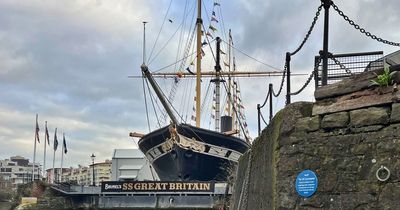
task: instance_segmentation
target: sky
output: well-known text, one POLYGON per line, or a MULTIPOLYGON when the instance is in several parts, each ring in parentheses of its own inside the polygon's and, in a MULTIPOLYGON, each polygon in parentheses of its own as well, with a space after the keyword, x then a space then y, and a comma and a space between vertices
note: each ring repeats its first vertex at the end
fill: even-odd
MULTIPOLYGON (((146 28, 146 53, 150 70, 154 71, 174 63, 179 57, 177 51, 194 22, 191 13, 183 14, 184 11, 192 11, 194 0, 61 0, 57 1, 41 0, 0 0, 0 160, 19 154, 32 160, 35 126, 35 115, 39 114, 39 122, 41 143, 37 145, 36 161, 43 163, 44 140, 44 125, 47 120, 50 133, 51 148, 53 144, 54 129, 58 127, 58 140, 65 133, 68 151, 64 158, 64 167, 90 164, 92 152, 96 155, 96 162, 111 159, 113 149, 136 148, 138 139, 129 138, 129 132, 148 133, 142 79, 127 77, 140 75, 140 66, 143 61, 143 21, 148 21, 146 28)), ((237 68, 246 71, 271 71, 283 68, 285 53, 294 51, 301 42, 308 30, 321 1, 275 0, 218 0, 221 6, 212 7, 214 0, 205 0, 203 6, 204 27, 208 28, 213 7, 217 13, 219 24, 213 23, 222 37, 231 28, 235 47, 253 58, 236 51, 237 68)), ((355 1, 335 0, 336 5, 357 24, 379 37, 395 42, 400 42, 400 32, 396 26, 400 23, 399 0, 363 0, 355 1)), ((398 47, 389 46, 371 39, 357 31, 331 8, 330 14, 329 50, 333 53, 345 53, 383 50, 385 55, 400 49, 398 47)), ((279 86, 281 77, 268 77, 254 80, 245 78, 241 81, 242 99, 251 138, 257 137, 257 104, 264 101, 269 83, 279 86)), ((323 26, 323 10, 309 39, 301 51, 291 59, 292 72, 306 74, 292 78, 292 91, 297 90, 305 81, 313 68, 314 57, 322 48, 323 26)), ((309 85, 300 95, 293 97, 292 101, 313 101, 314 85, 309 85)), ((275 113, 283 108, 285 99, 283 95, 273 100, 275 113)), ((46 169, 52 164, 53 151, 47 147, 46 169)), ((154 114, 149 110, 151 131, 157 128, 154 114)), ((61 151, 60 146, 55 155, 55 167, 60 167, 61 151)), ((161 87, 166 87, 166 95, 171 79, 167 82, 159 80, 161 87)), ((203 61, 212 60, 211 52, 207 51, 203 61)), ((213 68, 213 64, 204 64, 203 69, 213 68)), ((178 92, 176 98, 190 97, 178 92)), ((188 90, 185 82, 178 89, 188 90)), ((268 109, 263 109, 264 116, 268 116, 268 109)))

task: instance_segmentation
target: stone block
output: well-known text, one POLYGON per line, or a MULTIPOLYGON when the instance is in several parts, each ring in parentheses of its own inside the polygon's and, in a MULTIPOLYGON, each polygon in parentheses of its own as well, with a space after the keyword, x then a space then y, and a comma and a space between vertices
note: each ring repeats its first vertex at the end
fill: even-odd
POLYGON ((314 117, 309 117, 301 118, 297 121, 296 128, 296 130, 301 131, 305 131, 309 132, 316 131, 319 129, 320 121, 319 116, 312 116, 314 117))
POLYGON ((393 103, 392 106, 391 114, 390 118, 390 122, 400 122, 400 103, 393 103))
POLYGON ((370 108, 351 111, 350 112, 350 125, 354 127, 359 127, 371 125, 387 124, 389 121, 389 115, 388 108, 384 107, 370 107, 370 108))
POLYGON ((342 128, 347 126, 349 122, 349 117, 348 112, 341 112, 337 113, 326 115, 323 118, 321 123, 321 127, 325 129, 342 128))

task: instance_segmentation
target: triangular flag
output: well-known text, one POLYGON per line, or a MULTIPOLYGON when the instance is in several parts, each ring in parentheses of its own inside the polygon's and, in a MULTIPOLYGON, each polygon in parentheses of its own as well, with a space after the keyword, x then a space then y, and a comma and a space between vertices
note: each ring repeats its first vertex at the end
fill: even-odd
POLYGON ((186 68, 186 69, 190 74, 195 75, 195 73, 191 71, 189 67, 186 68))
POLYGON ((225 66, 229 67, 229 64, 224 61, 225 62, 223 62, 225 66))
POLYGON ((205 39, 202 43, 202 46, 204 46, 208 44, 205 39))
POLYGON ((216 15, 215 11, 212 11, 212 16, 216 16, 216 15))
POLYGON ((223 55, 227 54, 221 50, 220 49, 221 54, 225 54, 223 55))
POLYGON ((212 38, 214 37, 208 32, 207 31, 206 35, 211 37, 212 38))
POLYGON ((217 29, 211 25, 209 27, 213 32, 217 31, 217 29))
POLYGON ((218 21, 213 15, 211 18, 211 21, 214 21, 218 23, 218 21))
POLYGON ((214 6, 220 6, 220 4, 216 2, 214 2, 214 6))
POLYGON ((193 61, 189 64, 192 65, 194 66, 194 62, 193 61))

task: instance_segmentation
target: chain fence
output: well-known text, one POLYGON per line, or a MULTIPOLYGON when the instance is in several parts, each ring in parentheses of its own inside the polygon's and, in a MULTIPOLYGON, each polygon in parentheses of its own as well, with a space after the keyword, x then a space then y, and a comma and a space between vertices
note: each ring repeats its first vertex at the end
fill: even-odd
POLYGON ((361 27, 352 20, 346 15, 345 15, 343 11, 340 10, 336 4, 332 1, 332 7, 333 7, 335 11, 337 11, 339 15, 343 17, 345 21, 346 21, 351 25, 357 30, 364 34, 368 37, 372 38, 372 39, 382 43, 394 46, 400 46, 400 43, 396 42, 389 41, 381 38, 367 31, 363 28, 361 27))

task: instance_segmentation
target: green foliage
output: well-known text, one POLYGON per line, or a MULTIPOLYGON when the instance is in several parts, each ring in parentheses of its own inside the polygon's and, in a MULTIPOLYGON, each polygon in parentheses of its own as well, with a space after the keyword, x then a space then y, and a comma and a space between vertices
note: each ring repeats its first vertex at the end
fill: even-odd
POLYGON ((387 68, 384 68, 384 72, 380 75, 374 74, 378 77, 376 79, 372 80, 371 81, 371 85, 377 85, 382 87, 383 86, 388 86, 392 84, 393 82, 392 78, 396 71, 392 72, 390 72, 389 67, 385 67, 387 68))

